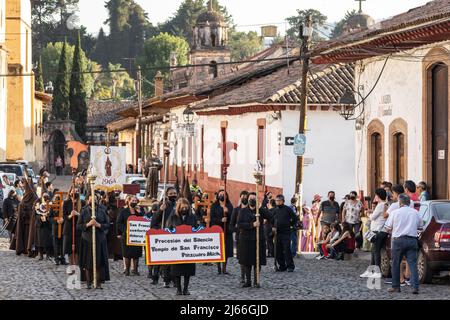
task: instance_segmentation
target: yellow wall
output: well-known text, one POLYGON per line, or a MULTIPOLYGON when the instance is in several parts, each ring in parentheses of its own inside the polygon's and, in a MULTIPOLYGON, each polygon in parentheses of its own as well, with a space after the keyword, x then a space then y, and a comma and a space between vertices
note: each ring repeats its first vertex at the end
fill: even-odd
POLYGON ((135 135, 135 130, 125 130, 118 132, 119 136, 119 142, 122 143, 126 143, 126 163, 135 165, 135 135))
POLYGON ((6 158, 9 160, 15 160, 24 159, 30 161, 36 161, 35 113, 34 104, 34 79, 32 71, 31 19, 31 4, 29 0, 6 0, 6 45, 9 51, 8 62, 9 74, 14 73, 19 75, 8 77, 7 84, 8 95, 7 100, 7 119, 6 158))
MULTIPOLYGON (((5 161, 6 157, 7 115, 7 90, 6 77, 0 77, 0 161, 5 161)), ((5 19, 5 0, 0 0, 0 46, 1 44, 0 53, 0 74, 4 75, 8 73, 7 64, 7 51, 3 48, 5 48, 6 20, 5 19)))

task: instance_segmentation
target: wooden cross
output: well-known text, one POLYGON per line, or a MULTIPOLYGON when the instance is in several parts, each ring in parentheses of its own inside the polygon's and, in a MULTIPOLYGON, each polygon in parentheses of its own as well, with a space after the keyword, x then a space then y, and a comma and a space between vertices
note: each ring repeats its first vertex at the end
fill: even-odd
POLYGON ((362 13, 362 2, 367 1, 365 0, 356 0, 354 1, 359 2, 359 13, 362 13))
MULTIPOLYGON (((56 223, 59 219, 63 218, 63 206, 64 200, 63 202, 64 197, 68 194, 65 192, 56 192, 54 196, 59 195, 59 199, 54 201, 53 202, 51 206, 52 209, 56 212, 58 212, 58 216, 56 217, 54 217, 54 221, 56 221, 56 223)), ((57 223, 58 229, 58 239, 61 239, 62 235, 62 224, 57 223)))

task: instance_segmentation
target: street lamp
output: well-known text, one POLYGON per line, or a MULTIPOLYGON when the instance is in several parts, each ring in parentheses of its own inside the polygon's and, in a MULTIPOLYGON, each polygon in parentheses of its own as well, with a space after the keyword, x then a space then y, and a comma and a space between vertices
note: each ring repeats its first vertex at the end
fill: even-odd
POLYGON ((191 108, 186 108, 183 113, 183 118, 185 123, 188 124, 188 125, 193 123, 194 117, 194 113, 191 108))
POLYGON ((341 107, 339 114, 346 120, 350 120, 355 114, 355 109, 356 101, 354 95, 354 94, 351 90, 347 89, 346 90, 342 96, 339 101, 339 103, 341 107))

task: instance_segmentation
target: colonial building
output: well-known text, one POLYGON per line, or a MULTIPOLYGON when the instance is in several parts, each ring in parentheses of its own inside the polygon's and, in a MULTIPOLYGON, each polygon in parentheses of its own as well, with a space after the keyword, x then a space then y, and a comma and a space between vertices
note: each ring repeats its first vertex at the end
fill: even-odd
POLYGON ((398 15, 357 32, 347 34, 338 39, 323 44, 315 49, 313 63, 356 63, 356 99, 359 105, 354 112, 357 118, 356 143, 356 183, 362 191, 371 195, 384 179, 398 184, 408 179, 428 182, 433 198, 446 199, 450 198, 449 119, 449 88, 450 84, 448 68, 450 64, 450 0, 436 0, 398 15))
POLYGON ((36 126, 42 120, 35 118, 43 113, 36 110, 34 88, 34 77, 32 69, 31 24, 31 2, 28 0, 6 0, 6 46, 8 53, 7 103, 6 122, 6 160, 13 160, 25 159, 31 162, 36 161, 36 153, 37 133, 36 126))
MULTIPOLYGON (((5 161, 6 159, 7 129, 7 79, 5 76, 1 76, 0 79, 0 161, 5 161)), ((6 45, 6 4, 5 0, 0 0, 0 74, 4 75, 8 73, 8 65, 6 45)))
MULTIPOLYGON (((189 86, 202 84, 206 81, 228 74, 231 70, 231 65, 226 63, 231 61, 231 53, 228 47, 228 31, 229 29, 220 13, 216 12, 213 8, 212 0, 208 1, 208 9, 198 16, 195 27, 193 29, 193 41, 190 45, 191 49, 189 57, 189 63, 195 67, 178 69, 173 69, 170 76, 172 91, 189 86)), ((173 66, 177 65, 177 57, 173 55, 170 62, 173 66)))

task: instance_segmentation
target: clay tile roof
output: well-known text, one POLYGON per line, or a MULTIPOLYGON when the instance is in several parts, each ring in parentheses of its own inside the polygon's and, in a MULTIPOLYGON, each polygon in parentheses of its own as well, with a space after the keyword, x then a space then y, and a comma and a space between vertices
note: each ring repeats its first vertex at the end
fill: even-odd
MULTIPOLYGON (((296 61, 288 68, 286 66, 260 78, 258 78, 243 84, 239 87, 200 103, 192 108, 197 111, 210 108, 249 104, 299 104, 301 96, 300 91, 301 81, 299 80, 301 76, 301 69, 300 62, 296 61)), ((308 103, 313 104, 317 104, 338 105, 341 97, 347 89, 354 89, 354 66, 351 64, 338 64, 336 65, 311 65, 311 75, 310 75, 308 103)))
POLYGON ((120 118, 116 113, 131 106, 136 102, 130 101, 102 101, 88 100, 88 121, 87 126, 98 126, 103 127, 107 125, 107 124, 120 118))
MULTIPOLYGON (((410 10, 375 24, 365 30, 344 35, 335 39, 318 44, 312 51, 312 56, 318 56, 342 49, 344 47, 353 46, 357 46, 364 42, 374 41, 386 37, 395 37, 395 34, 403 33, 411 30, 415 28, 424 28, 432 25, 436 23, 448 23, 450 16, 450 0, 436 0, 431 1, 424 5, 410 10)), ((420 46, 420 41, 411 42, 412 47, 416 46, 420 46)), ((433 42, 442 41, 436 38, 433 42)), ((443 34, 444 39, 447 36, 443 34)), ((316 61, 320 61, 317 57, 316 61)))

